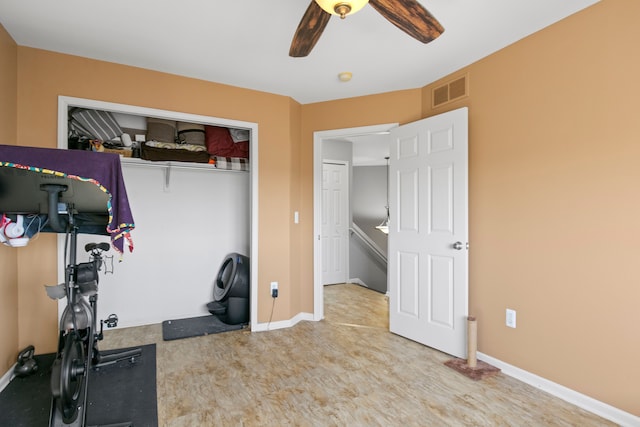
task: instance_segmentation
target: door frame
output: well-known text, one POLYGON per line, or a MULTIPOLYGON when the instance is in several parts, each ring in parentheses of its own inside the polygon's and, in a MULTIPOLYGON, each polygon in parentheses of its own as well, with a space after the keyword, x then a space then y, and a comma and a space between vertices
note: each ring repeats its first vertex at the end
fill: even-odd
POLYGON ((314 233, 313 237, 314 243, 314 306, 313 321, 321 321, 324 317, 324 287, 322 283, 322 243, 321 238, 322 216, 322 166, 323 162, 322 153, 323 140, 346 138, 371 134, 388 134, 391 129, 398 126, 398 123, 388 123, 382 124, 340 129, 318 131, 314 132, 313 143, 313 185, 314 217, 314 233))

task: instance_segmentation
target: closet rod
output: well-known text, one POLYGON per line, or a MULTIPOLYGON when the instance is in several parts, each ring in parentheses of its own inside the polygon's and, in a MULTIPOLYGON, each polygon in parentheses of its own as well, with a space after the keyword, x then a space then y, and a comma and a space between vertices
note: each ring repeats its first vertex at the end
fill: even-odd
POLYGON ((164 178, 163 187, 165 192, 170 192, 171 176, 171 170, 175 169, 192 170, 218 172, 248 172, 246 171, 219 169, 215 168, 213 165, 192 163, 190 164, 180 164, 180 162, 153 162, 142 160, 126 158, 127 160, 122 159, 121 164, 124 165, 128 165, 136 167, 159 168, 164 171, 164 178))
POLYGON ((123 158, 121 162, 124 165, 128 165, 153 168, 172 168, 190 170, 204 170, 220 172, 246 172, 248 171, 225 169, 219 169, 212 165, 208 164, 197 164, 199 163, 182 164, 179 162, 155 162, 143 160, 132 160, 128 158, 123 158))

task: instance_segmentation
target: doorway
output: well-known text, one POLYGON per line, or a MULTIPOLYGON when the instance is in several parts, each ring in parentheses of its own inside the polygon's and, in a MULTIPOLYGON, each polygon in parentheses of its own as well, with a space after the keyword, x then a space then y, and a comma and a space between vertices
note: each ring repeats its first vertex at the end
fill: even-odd
POLYGON ((322 181, 323 159, 323 144, 326 142, 368 135, 373 135, 388 134, 391 129, 399 125, 396 123, 367 126, 334 130, 320 131, 314 133, 314 236, 314 320, 318 321, 324 319, 324 295, 323 276, 324 266, 322 252, 323 254, 322 233, 322 181))
MULTIPOLYGON (((389 265, 388 276, 390 331, 457 357, 462 357, 466 350, 466 317, 468 313, 468 193, 467 185, 468 167, 468 109, 465 107, 404 125, 388 127, 390 154, 390 188, 389 265)), ((322 207, 317 192, 319 180, 316 175, 321 168, 317 162, 321 161, 323 140, 329 137, 356 135, 365 133, 363 127, 314 133, 314 226, 319 227, 318 212, 322 207)), ((318 238, 314 240, 314 319, 319 320, 324 317, 324 298, 322 284, 318 274, 322 267, 322 260, 317 256, 323 250, 318 228, 314 228, 318 238)))

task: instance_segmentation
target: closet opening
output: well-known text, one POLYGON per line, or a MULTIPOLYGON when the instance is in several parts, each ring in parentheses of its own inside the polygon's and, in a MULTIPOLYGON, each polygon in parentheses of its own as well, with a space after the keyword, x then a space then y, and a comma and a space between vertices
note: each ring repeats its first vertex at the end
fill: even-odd
MULTIPOLYGON (((216 273, 228 253, 242 253, 250 258, 250 295, 257 294, 258 235, 258 127, 256 123, 86 99, 60 96, 58 100, 58 149, 82 149, 87 147, 70 146, 70 112, 80 109, 108 112, 129 135, 132 141, 123 141, 127 152, 121 153, 122 169, 136 227, 132 233, 134 252, 122 254, 122 262, 118 262, 118 255, 114 253, 113 273, 101 273, 100 288, 101 307, 110 312, 98 312, 98 318, 105 318, 115 311, 120 319, 119 328, 160 323, 166 320, 209 315, 206 304, 211 302, 216 273), (248 159, 238 161, 235 156, 220 155, 208 160, 208 154, 181 159, 154 147, 151 159, 140 145, 147 136, 147 125, 153 122, 182 124, 183 135, 194 136, 197 140, 177 141, 198 144, 198 133, 194 129, 236 130, 247 137, 248 159)), ((64 236, 58 236, 58 280, 64 280, 64 236)), ((250 325, 253 330, 257 324, 257 298, 250 298, 250 325)), ((81 247, 87 242, 100 240, 102 236, 82 235, 81 247)), ((112 152, 121 148, 108 145, 105 151, 112 152)))

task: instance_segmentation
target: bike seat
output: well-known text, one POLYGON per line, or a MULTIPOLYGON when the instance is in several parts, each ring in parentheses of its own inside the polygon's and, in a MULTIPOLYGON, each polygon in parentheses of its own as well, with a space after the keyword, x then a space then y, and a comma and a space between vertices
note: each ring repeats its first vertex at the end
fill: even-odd
POLYGON ((95 249, 98 249, 102 251, 108 251, 110 247, 109 243, 105 242, 102 242, 98 243, 89 243, 85 245, 85 252, 89 252, 95 249))

